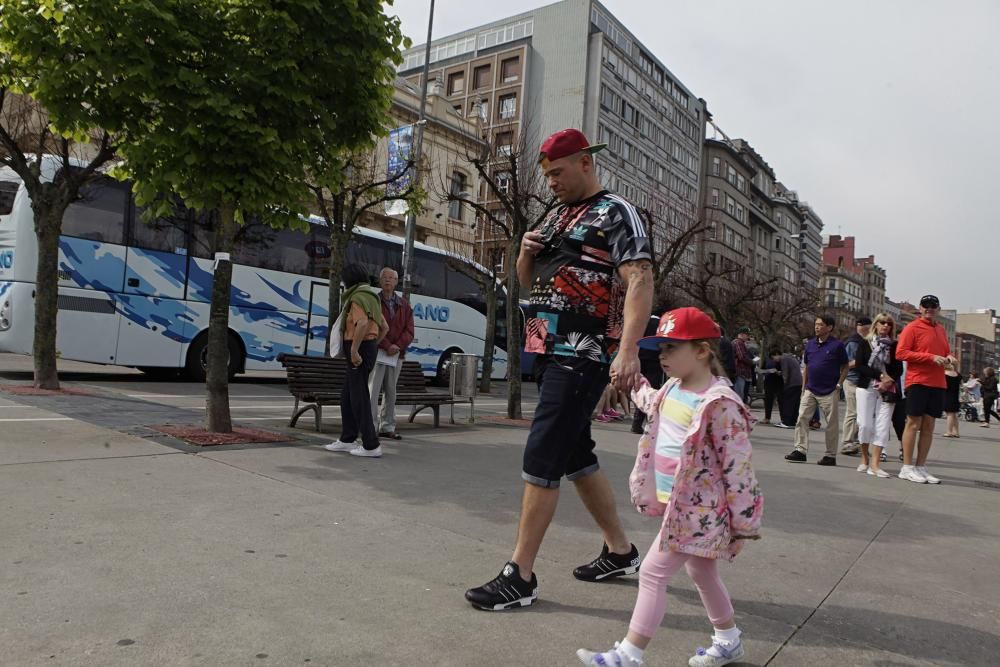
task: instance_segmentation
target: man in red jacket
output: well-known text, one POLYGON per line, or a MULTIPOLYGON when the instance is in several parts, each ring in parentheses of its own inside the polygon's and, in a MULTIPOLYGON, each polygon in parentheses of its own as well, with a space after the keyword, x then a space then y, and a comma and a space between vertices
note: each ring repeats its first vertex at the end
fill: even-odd
POLYGON ((944 327, 936 321, 940 310, 940 301, 935 295, 925 295, 920 301, 920 317, 907 325, 900 335, 897 346, 896 358, 907 363, 905 385, 907 420, 902 441, 904 457, 904 464, 899 474, 900 478, 911 482, 937 484, 941 481, 929 473, 925 466, 932 443, 935 420, 942 417, 946 384, 945 369, 950 367, 957 368, 957 359, 952 355, 944 327), (918 450, 915 466, 913 459, 913 451, 916 444, 918 450))
POLYGON ((414 338, 414 321, 412 309, 408 302, 395 292, 398 281, 398 273, 387 266, 380 273, 379 282, 382 289, 380 298, 383 316, 389 328, 388 332, 379 344, 378 357, 370 378, 370 392, 372 403, 372 414, 378 434, 398 441, 402 437, 396 432, 395 413, 396 387, 405 355, 405 351, 414 338), (378 408, 379 395, 384 392, 384 397, 381 416, 378 408))

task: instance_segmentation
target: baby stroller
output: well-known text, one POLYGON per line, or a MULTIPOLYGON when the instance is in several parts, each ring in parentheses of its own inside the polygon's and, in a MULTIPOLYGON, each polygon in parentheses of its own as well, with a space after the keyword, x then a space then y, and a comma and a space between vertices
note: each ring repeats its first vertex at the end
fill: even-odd
POLYGON ((978 422, 979 420, 978 416, 979 412, 976 403, 970 393, 970 392, 963 388, 960 397, 960 408, 966 421, 971 422, 978 422))

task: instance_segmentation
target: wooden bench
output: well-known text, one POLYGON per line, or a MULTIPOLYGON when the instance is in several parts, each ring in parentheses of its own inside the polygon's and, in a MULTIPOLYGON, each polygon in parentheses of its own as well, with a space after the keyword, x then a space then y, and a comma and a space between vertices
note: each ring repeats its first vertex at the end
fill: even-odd
MULTIPOLYGON (((314 413, 316 430, 320 431, 322 419, 322 409, 324 405, 339 405, 347 371, 346 360, 342 358, 332 358, 325 356, 314 356, 281 354, 277 359, 286 369, 289 391, 295 399, 292 416, 288 426, 294 427, 301 416, 311 409, 314 413)), ((455 398, 448 393, 428 392, 420 363, 404 360, 397 386, 396 405, 413 405, 408 421, 412 423, 419 412, 429 408, 433 411, 433 426, 439 427, 439 413, 441 405, 452 405, 465 400, 455 398)), ((455 423, 453 408, 451 423, 455 423)))

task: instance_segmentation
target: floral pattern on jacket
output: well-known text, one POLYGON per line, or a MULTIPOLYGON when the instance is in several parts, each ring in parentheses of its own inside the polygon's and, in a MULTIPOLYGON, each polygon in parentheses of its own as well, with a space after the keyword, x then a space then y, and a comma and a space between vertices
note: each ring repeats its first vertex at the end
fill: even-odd
POLYGON ((719 378, 694 414, 685 440, 669 503, 665 505, 656 500, 654 462, 660 407, 665 394, 680 381, 674 378, 658 390, 653 389, 645 380, 632 394, 633 402, 648 415, 646 431, 639 442, 636 462, 629 481, 633 505, 642 515, 663 516, 664 528, 660 548, 702 557, 733 559, 741 551, 745 539, 758 539, 762 517, 763 497, 752 467, 749 435, 753 419, 746 407, 724 379, 719 378))

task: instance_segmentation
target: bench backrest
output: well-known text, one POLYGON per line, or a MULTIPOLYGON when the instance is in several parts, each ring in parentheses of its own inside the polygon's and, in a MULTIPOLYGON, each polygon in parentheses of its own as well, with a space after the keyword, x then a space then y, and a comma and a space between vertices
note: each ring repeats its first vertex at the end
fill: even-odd
POLYGON ((397 384, 397 391, 409 393, 420 392, 426 392, 426 380, 419 362, 403 360, 403 364, 397 384))
POLYGON ((294 395, 333 396, 339 396, 341 390, 344 385, 347 371, 345 358, 332 358, 325 356, 290 355, 285 354, 279 357, 279 361, 286 368, 289 392, 294 395))

